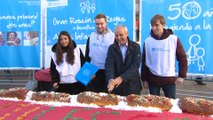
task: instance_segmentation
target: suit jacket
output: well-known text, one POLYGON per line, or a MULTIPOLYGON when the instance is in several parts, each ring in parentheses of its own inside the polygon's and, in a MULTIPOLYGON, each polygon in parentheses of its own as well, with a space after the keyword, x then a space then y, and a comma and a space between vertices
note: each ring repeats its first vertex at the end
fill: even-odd
POLYGON ((139 69, 141 57, 141 53, 139 44, 128 39, 128 47, 126 52, 126 56, 124 62, 123 61, 122 55, 118 42, 115 41, 114 44, 110 45, 109 49, 108 50, 105 66, 105 68, 106 80, 109 81, 110 79, 114 79, 119 76, 121 76, 123 80, 123 81, 118 87, 113 89, 112 93, 124 96, 131 94, 140 94, 141 86, 141 84, 139 74, 139 69))

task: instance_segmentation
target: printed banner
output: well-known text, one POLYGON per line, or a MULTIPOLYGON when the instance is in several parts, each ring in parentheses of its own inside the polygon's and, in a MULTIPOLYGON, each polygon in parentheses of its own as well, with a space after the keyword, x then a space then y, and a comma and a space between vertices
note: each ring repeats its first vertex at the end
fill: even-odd
POLYGON ((151 27, 150 21, 152 17, 156 14, 161 14, 165 17, 166 21, 166 28, 169 28, 173 30, 173 33, 177 35, 181 41, 186 52, 188 61, 188 73, 195 74, 213 74, 213 56, 211 52, 213 51, 213 30, 212 32, 213 26, 213 0, 198 1, 200 0, 170 0, 172 1, 166 0, 142 0, 142 19, 142 44, 149 35, 151 27))
POLYGON ((57 42, 58 35, 61 30, 65 30, 69 32, 74 40, 75 40, 77 44, 86 44, 86 41, 92 31, 95 31, 95 26, 94 19, 96 15, 97 14, 102 13, 106 15, 107 17, 107 24, 109 28, 113 31, 115 26, 121 24, 123 24, 127 26, 129 31, 129 35, 132 40, 133 36, 133 12, 134 0, 125 0, 121 2, 122 1, 114 0, 61 0, 48 0, 47 7, 47 44, 48 46, 52 45, 57 42))
POLYGON ((41 9, 40 4, 40 0, 1 0, 0 3, 1 7, 0 8, 0 59, 0 69, 18 69, 23 68, 32 69, 36 69, 41 67, 40 60, 40 30, 41 18, 40 11, 41 9))

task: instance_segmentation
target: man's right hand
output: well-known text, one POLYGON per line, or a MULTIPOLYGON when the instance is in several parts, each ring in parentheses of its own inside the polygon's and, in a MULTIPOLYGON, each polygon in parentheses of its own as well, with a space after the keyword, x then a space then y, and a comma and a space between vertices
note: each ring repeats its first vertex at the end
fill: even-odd
POLYGON ((114 88, 115 87, 112 81, 113 80, 110 80, 107 87, 108 89, 109 94, 110 93, 110 91, 111 93, 114 88))

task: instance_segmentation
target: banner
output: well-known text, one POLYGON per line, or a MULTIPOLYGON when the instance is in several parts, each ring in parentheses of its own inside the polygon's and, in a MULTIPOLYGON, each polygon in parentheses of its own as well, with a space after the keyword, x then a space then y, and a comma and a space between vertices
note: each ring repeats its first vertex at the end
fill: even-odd
POLYGON ((0 59, 0 69, 18 69, 22 68, 31 69, 37 69, 41 67, 40 58, 41 53, 40 46, 40 32, 41 16, 40 11, 41 9, 40 4, 40 0, 1 0, 0 3, 1 7, 0 8, 0 59))
POLYGON ((213 0, 206 0, 202 1, 196 0, 170 0, 172 1, 166 0, 142 0, 142 17, 141 15, 142 23, 142 44, 149 35, 151 27, 150 21, 153 16, 157 14, 160 14, 164 16, 166 20, 166 28, 172 29, 174 34, 178 36, 182 43, 187 55, 188 63, 188 73, 195 74, 213 74, 213 56, 211 52, 213 51, 213 39, 212 41, 213 35, 213 0))
POLYGON ((57 42, 58 35, 60 31, 65 30, 69 32, 77 44, 81 44, 85 45, 87 39, 92 31, 95 31, 95 26, 94 19, 97 14, 102 13, 106 15, 107 17, 107 24, 109 28, 113 31, 115 26, 121 24, 125 25, 128 27, 129 33, 130 38, 133 39, 133 29, 134 25, 133 22, 133 13, 134 0, 126 0, 124 1, 112 0, 61 0, 48 0, 47 5, 47 42, 47 46, 50 46, 57 42))

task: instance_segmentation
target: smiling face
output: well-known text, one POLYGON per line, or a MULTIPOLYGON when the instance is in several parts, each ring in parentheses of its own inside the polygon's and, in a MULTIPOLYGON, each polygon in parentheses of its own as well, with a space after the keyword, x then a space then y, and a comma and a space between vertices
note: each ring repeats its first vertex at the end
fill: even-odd
POLYGON ((121 26, 117 28, 116 28, 114 32, 115 33, 115 37, 118 43, 122 45, 125 45, 126 44, 128 39, 127 40, 128 34, 128 32, 126 28, 125 27, 121 27, 121 26))
POLYGON ((151 28, 154 34, 158 36, 158 38, 161 38, 162 34, 163 34, 164 28, 166 22, 163 16, 159 14, 156 14, 156 15, 152 17, 151 22, 151 24, 152 28, 151 28))
POLYGON ((157 20, 156 22, 152 24, 152 29, 153 33, 159 37, 160 38, 162 36, 164 28, 164 26, 165 25, 161 24, 160 20, 157 20))
POLYGON ((16 34, 14 32, 11 32, 10 34, 9 32, 8 41, 14 41, 16 37, 16 34))
POLYGON ((96 18, 95 21, 97 32, 100 34, 104 33, 107 29, 106 24, 107 26, 106 20, 103 18, 96 18))
POLYGON ((67 47, 69 43, 69 39, 68 36, 64 35, 61 35, 60 38, 60 42, 61 46, 66 47, 67 47))

